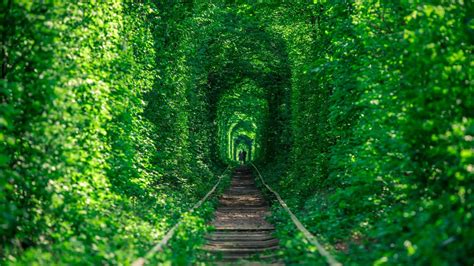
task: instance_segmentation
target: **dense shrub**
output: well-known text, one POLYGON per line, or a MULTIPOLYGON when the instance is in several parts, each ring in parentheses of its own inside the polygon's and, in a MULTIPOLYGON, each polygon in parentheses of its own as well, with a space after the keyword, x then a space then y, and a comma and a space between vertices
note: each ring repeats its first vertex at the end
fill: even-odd
MULTIPOLYGON (((164 232, 186 208, 208 189, 212 175, 209 161, 190 161, 197 152, 189 146, 179 146, 175 142, 185 142, 190 128, 200 120, 174 120, 172 127, 181 133, 170 139, 161 139, 156 137, 176 114, 169 108, 155 116, 154 106, 184 104, 182 99, 174 96, 175 88, 159 75, 164 70, 160 61, 165 52, 158 49, 167 41, 158 38, 156 28, 165 17, 159 7, 152 4, 124 3, 45 3, 26 1, 3 1, 2 6, 2 65, 0 113, 1 129, 1 173, 1 234, 3 262, 74 263, 122 263, 129 262, 147 250, 164 232), (182 147, 171 154, 180 159, 178 164, 171 164, 164 154, 175 147, 182 147), (172 171, 174 180, 170 180, 166 174, 172 171), (155 95, 158 90, 166 95, 155 95)), ((194 143, 196 149, 206 150, 207 143, 194 143)), ((200 108, 200 99, 189 98, 196 108, 200 108)), ((194 133, 195 138, 206 138, 207 132, 194 133)), ((189 88, 185 83, 179 92, 184 96, 189 88)), ((180 117, 188 116, 191 111, 183 108, 180 117)))
MULTIPOLYGON (((186 209, 209 189, 215 179, 213 174, 232 157, 231 147, 255 145, 258 164, 265 167, 265 175, 308 227, 340 260, 349 264, 473 264, 469 251, 473 250, 474 99, 472 57, 473 33, 472 4, 468 1, 339 1, 327 0, 274 3, 266 1, 138 1, 70 3, 11 0, 0 3, 1 65, 0 90, 0 234, 2 263, 127 264, 144 253, 155 243, 186 209)), ((195 248, 202 242, 205 220, 213 211, 210 203, 186 220, 169 249, 156 256, 156 262, 196 263, 195 248), (182 254, 193 254, 188 260, 180 260, 182 254)), ((288 263, 321 264, 322 260, 294 229, 276 205, 274 218, 288 263)))
POLYGON ((269 19, 275 21, 276 14, 288 9, 300 14, 299 19, 294 19, 294 12, 281 17, 274 27, 283 34, 294 52, 289 54, 293 72, 292 99, 292 127, 293 144, 287 172, 280 172, 280 189, 300 212, 306 224, 334 246, 339 247, 343 261, 363 264, 376 261, 394 264, 418 263, 465 264, 473 263, 468 254, 472 246, 472 188, 472 160, 473 100, 474 90, 472 86, 472 20, 469 16, 470 4, 439 1, 424 3, 409 1, 390 2, 360 1, 354 3, 333 1, 317 1, 313 4, 291 7, 280 6, 269 19))

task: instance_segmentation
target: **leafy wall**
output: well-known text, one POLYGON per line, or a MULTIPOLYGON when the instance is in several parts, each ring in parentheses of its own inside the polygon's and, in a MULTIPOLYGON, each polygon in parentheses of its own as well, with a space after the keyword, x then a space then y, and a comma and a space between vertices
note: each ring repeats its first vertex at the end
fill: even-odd
MULTIPOLYGON (((0 82, 0 226, 2 262, 25 264, 33 262, 52 263, 127 264, 148 250, 190 205, 206 192, 228 156, 230 148, 244 135, 259 146, 254 159, 308 228, 326 243, 341 261, 351 264, 473 264, 468 252, 473 249, 473 120, 472 51, 473 35, 472 4, 468 1, 319 1, 291 3, 240 1, 188 1, 182 4, 170 1, 95 3, 51 3, 9 0, 1 3, 0 24, 2 64, 0 82)), ((274 217, 288 262, 313 264, 321 262, 314 249, 305 244, 276 207, 274 217)), ((191 252, 190 240, 177 245, 185 252, 191 252)), ((196 219, 193 226, 202 227, 201 220, 196 219)))

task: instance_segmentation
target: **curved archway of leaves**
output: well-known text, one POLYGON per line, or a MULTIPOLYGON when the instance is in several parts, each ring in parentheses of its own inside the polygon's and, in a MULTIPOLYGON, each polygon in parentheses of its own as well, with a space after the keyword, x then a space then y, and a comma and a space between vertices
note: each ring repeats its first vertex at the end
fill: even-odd
POLYGON ((247 158, 246 159, 247 161, 251 161, 254 159, 255 153, 255 146, 253 145, 254 141, 252 138, 247 135, 243 134, 241 134, 234 138, 233 142, 232 151, 232 158, 235 162, 239 159, 237 155, 239 151, 243 151, 245 150, 247 154, 247 158))
POLYGON ((235 160, 236 146, 236 140, 240 138, 244 135, 251 139, 252 144, 248 154, 251 154, 252 158, 257 159, 263 153, 261 149, 263 145, 263 140, 267 123, 269 109, 267 99, 265 98, 264 89, 256 86, 255 82, 246 80, 234 88, 227 91, 221 97, 218 104, 218 116, 217 114, 220 151, 220 159, 227 162, 235 160))
MULTIPOLYGON (((224 163, 234 162, 236 150, 247 149, 252 160, 258 160, 263 173, 309 229, 336 246, 337 257, 354 265, 387 264, 392 265, 473 264, 474 155, 473 38, 472 1, 339 1, 333 0, 301 1, 47 1, 8 0, 0 2, 0 211, 0 264, 26 265, 35 264, 127 264, 160 238, 182 213, 208 191, 224 163)), ((279 236, 288 248, 288 264, 320 265, 308 247, 290 232, 283 217, 276 213, 279 236)), ((193 258, 196 228, 204 223, 196 217, 193 233, 182 238, 186 243, 173 251, 174 258, 193 258)), ((174 264, 192 264, 196 261, 181 261, 174 264)))
POLYGON ((262 105, 264 100, 267 110, 255 111, 254 113, 262 112, 263 117, 256 118, 261 122, 253 121, 258 129, 257 138, 254 143, 255 155, 260 158, 271 158, 276 155, 275 151, 278 145, 288 145, 283 141, 284 125, 288 123, 289 104, 290 72, 288 65, 288 56, 283 39, 278 35, 269 31, 255 19, 245 16, 232 9, 223 10, 205 5, 208 12, 199 14, 192 19, 196 34, 193 38, 195 48, 198 52, 191 61, 199 65, 199 77, 206 81, 200 85, 207 91, 209 121, 217 121, 217 127, 212 129, 213 140, 220 145, 212 147, 213 158, 217 161, 224 161, 232 157, 226 147, 232 146, 229 130, 232 124, 239 120, 247 120, 245 110, 250 110, 256 105, 262 105))

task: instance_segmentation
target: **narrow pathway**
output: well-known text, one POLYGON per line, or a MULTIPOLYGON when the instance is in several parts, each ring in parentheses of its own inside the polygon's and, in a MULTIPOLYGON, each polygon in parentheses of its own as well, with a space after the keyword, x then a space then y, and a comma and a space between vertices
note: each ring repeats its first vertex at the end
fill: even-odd
POLYGON ((272 236, 275 228, 265 220, 265 217, 270 214, 269 208, 260 191, 256 188, 251 169, 242 167, 235 170, 233 176, 230 187, 219 200, 219 205, 212 223, 216 230, 206 236, 207 243, 204 247, 205 250, 214 254, 227 262, 243 260, 250 260, 258 258, 265 261, 270 261, 275 260, 276 252, 279 248, 279 240, 272 236))

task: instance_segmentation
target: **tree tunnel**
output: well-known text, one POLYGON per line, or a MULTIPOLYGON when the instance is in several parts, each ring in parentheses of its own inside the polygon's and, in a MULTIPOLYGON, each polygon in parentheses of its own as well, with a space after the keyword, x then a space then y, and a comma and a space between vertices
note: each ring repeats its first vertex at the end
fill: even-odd
POLYGON ((249 155, 254 159, 258 159, 262 153, 263 144, 262 144, 269 112, 267 99, 265 98, 264 89, 256 86, 255 82, 247 80, 223 94, 218 103, 218 115, 217 115, 219 139, 220 159, 226 162, 235 161, 237 149, 245 143, 249 155))
MULTIPOLYGON (((203 241, 194 237, 198 230, 205 230, 203 221, 184 212, 213 188, 229 183, 220 181, 238 160, 238 152, 243 150, 291 209, 304 226, 349 265, 474 265, 474 162, 473 1, 238 1, 234 0, 190 1, 50 1, 0 0, 0 207, 0 265, 127 265, 160 240, 171 227, 180 232, 186 224, 175 227, 178 217, 184 217, 192 235, 178 233, 180 240, 149 264, 193 265, 198 263, 192 247, 203 241)), ((289 265, 322 265, 314 255, 318 248, 308 246, 288 224, 278 208, 273 208, 276 228, 288 255, 309 261, 284 261, 289 265)), ((209 217, 214 209, 208 201, 196 214, 209 217)))
POLYGON ((285 126, 288 122, 289 106, 290 71, 288 67, 288 57, 284 43, 280 36, 272 34, 256 21, 248 17, 242 16, 231 10, 220 10, 205 18, 213 23, 203 23, 203 18, 196 18, 196 23, 200 29, 198 34, 204 34, 199 38, 196 50, 200 51, 193 60, 202 64, 202 77, 206 82, 201 84, 207 95, 209 119, 216 122, 215 127, 211 129, 213 138, 211 151, 215 160, 223 162, 230 162, 234 160, 234 154, 236 146, 236 140, 239 140, 239 145, 243 145, 241 141, 244 135, 252 142, 250 154, 253 160, 271 159, 275 154, 276 147, 280 145, 286 145, 283 140, 285 126))
POLYGON ((228 132, 226 135, 227 139, 222 143, 223 147, 222 149, 224 150, 224 147, 227 151, 227 157, 221 159, 226 160, 235 160, 235 156, 237 147, 245 138, 247 145, 256 143, 256 130, 257 130, 255 122, 250 122, 245 120, 241 120, 237 123, 233 124, 228 128, 223 128, 228 132), (226 143, 227 147, 225 148, 226 143))
POLYGON ((253 139, 252 139, 245 135, 240 135, 234 139, 232 147, 232 157, 235 162, 239 159, 237 155, 238 155, 238 152, 242 151, 246 151, 247 155, 246 161, 251 161, 253 160, 253 156, 251 155, 255 153, 255 150, 253 144, 253 139))

